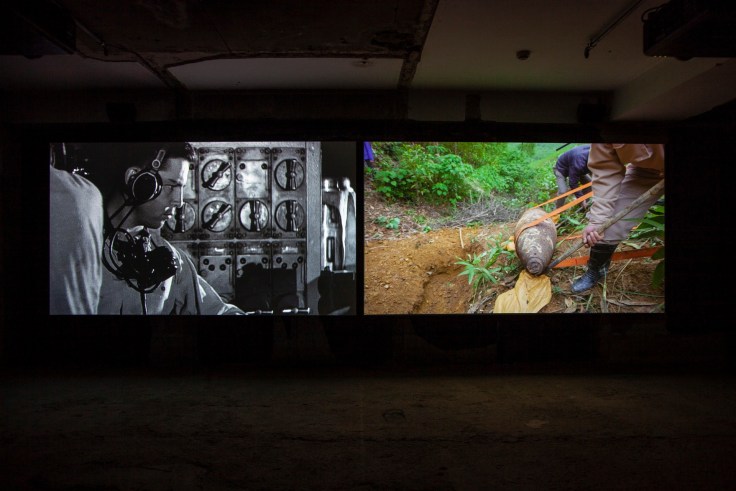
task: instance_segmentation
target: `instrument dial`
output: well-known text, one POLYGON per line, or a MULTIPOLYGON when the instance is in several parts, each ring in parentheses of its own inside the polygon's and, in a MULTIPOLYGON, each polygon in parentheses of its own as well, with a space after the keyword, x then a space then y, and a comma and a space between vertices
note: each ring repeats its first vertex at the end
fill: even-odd
POLYGON ((227 202, 220 200, 213 200, 206 205, 202 212, 202 227, 214 232, 221 232, 227 229, 232 224, 232 206, 227 202))
POLYGON ((281 188, 288 191, 298 189, 302 184, 304 180, 304 169, 301 163, 296 159, 290 159, 292 158, 281 161, 276 167, 274 176, 276 181, 281 188))
POLYGON ((269 218, 269 213, 268 208, 265 204, 258 200, 247 200, 241 208, 239 216, 241 224, 246 230, 254 232, 261 231, 267 226, 269 218))
POLYGON ((305 218, 305 212, 301 205, 296 200, 287 200, 279 204, 275 212, 275 219, 278 227, 287 232, 299 232, 304 224, 305 218))
POLYGON ((195 220, 195 210, 189 203, 185 203, 181 208, 176 208, 173 216, 172 216, 166 220, 166 227, 175 233, 183 233, 189 231, 194 226, 195 220))
POLYGON ((217 191, 225 189, 230 184, 232 177, 231 167, 229 162, 218 159, 214 159, 205 164, 202 170, 202 185, 207 188, 217 191))

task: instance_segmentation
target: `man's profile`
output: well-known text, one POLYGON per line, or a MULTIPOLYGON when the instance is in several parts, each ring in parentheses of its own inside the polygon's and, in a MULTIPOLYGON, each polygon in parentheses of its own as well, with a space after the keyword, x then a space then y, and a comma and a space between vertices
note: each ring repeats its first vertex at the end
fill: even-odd
POLYGON ((93 175, 103 194, 105 214, 105 240, 103 252, 103 277, 97 314, 174 314, 178 315, 197 314, 207 315, 242 314, 242 309, 223 301, 219 294, 199 275, 193 262, 185 252, 180 250, 161 237, 160 228, 183 204, 183 189, 188 179, 190 162, 194 158, 192 148, 186 143, 168 143, 164 144, 129 144, 124 148, 112 143, 105 153, 110 157, 93 175))

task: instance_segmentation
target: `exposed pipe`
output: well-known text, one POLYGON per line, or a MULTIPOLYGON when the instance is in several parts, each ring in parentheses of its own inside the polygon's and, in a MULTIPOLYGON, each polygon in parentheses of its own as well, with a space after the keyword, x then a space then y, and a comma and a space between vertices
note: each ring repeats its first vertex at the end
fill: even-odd
POLYGON ((591 38, 584 51, 584 58, 589 58, 590 51, 607 35, 615 28, 639 6, 644 0, 636 0, 631 4, 620 14, 612 21, 607 24, 604 28, 591 38))

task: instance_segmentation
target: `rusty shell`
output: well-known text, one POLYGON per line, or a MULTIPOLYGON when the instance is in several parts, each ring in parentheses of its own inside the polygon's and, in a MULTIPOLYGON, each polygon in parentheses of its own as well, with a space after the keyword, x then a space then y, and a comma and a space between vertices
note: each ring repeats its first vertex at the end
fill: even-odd
POLYGON ((534 208, 524 212, 514 228, 514 235, 515 251, 525 269, 532 275, 539 275, 543 273, 550 262, 555 249, 556 239, 556 229, 553 221, 549 218, 531 227, 523 228, 528 224, 545 215, 545 210, 534 208))

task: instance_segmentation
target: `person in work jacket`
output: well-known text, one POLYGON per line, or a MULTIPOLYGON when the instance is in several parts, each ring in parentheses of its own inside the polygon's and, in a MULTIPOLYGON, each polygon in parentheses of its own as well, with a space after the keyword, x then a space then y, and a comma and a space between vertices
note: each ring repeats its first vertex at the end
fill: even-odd
POLYGON ((663 195, 664 191, 650 196, 625 216, 611 225, 603 232, 598 231, 599 227, 617 213, 625 208, 664 178, 665 153, 663 144, 614 144, 603 143, 591 145, 588 161, 588 167, 592 174, 593 201, 587 215, 589 224, 583 230, 582 237, 584 245, 590 248, 590 254, 585 273, 573 283, 571 289, 572 293, 582 293, 594 287, 601 278, 605 276, 612 256, 619 243, 626 239, 633 228, 646 214, 649 208, 663 195))
MULTIPOLYGON (((590 145, 582 145, 576 147, 561 154, 557 160, 553 170, 556 179, 558 190, 558 196, 567 192, 591 181, 590 171, 587 165, 590 148, 590 145)), ((562 197, 556 201, 556 209, 564 205, 566 198, 562 197)), ((582 197, 588 190, 581 190, 574 193, 577 198, 582 197)), ((580 203, 583 208, 585 208, 587 200, 580 203)))

